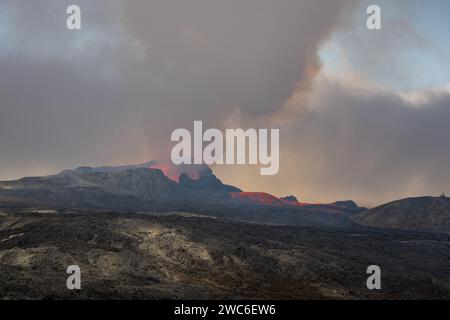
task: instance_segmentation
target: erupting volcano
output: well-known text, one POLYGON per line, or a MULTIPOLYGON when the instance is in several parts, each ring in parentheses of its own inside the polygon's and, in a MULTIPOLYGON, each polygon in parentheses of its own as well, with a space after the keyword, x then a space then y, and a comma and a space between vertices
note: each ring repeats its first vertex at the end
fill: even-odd
MULTIPOLYGON (((159 171, 163 174, 166 181, 160 180, 162 185, 172 186, 173 190, 167 192, 166 198, 176 198, 181 196, 196 198, 196 202, 200 199, 207 201, 211 197, 220 202, 221 201, 229 204, 249 206, 261 206, 289 208, 300 207, 316 208, 319 207, 340 212, 343 207, 348 208, 352 210, 358 207, 351 201, 341 201, 329 204, 317 204, 299 202, 297 198, 292 195, 280 198, 265 192, 245 192, 234 186, 223 184, 221 180, 215 176, 209 166, 205 165, 187 164, 175 165, 169 160, 153 160, 146 163, 135 165, 130 165, 111 167, 107 166, 99 167, 80 167, 74 170, 74 173, 83 175, 84 174, 101 173, 114 174, 143 169, 149 169, 149 171, 159 171), (172 185, 175 181, 176 185, 172 185)), ((149 194, 155 194, 160 191, 161 185, 154 190, 149 194)), ((130 185, 122 191, 130 191, 130 185)), ((71 171, 69 170, 62 173, 68 173, 71 177, 71 171)))
POLYGON ((197 164, 187 165, 183 164, 179 165, 173 165, 170 161, 162 160, 154 160, 149 162, 148 168, 153 169, 158 169, 162 171, 166 177, 176 182, 179 182, 179 178, 183 173, 188 175, 192 179, 197 180, 201 177, 202 173, 206 172, 210 170, 208 166, 204 165, 195 165, 197 164))
POLYGON ((75 170, 78 172, 94 172, 115 173, 127 170, 140 168, 157 169, 161 170, 166 177, 175 182, 179 182, 179 177, 184 173, 188 175, 192 179, 197 180, 205 173, 211 172, 211 170, 208 166, 204 165, 194 165, 196 164, 188 165, 176 165, 172 164, 170 160, 153 160, 148 162, 140 164, 134 165, 112 166, 90 167, 80 167, 75 170))

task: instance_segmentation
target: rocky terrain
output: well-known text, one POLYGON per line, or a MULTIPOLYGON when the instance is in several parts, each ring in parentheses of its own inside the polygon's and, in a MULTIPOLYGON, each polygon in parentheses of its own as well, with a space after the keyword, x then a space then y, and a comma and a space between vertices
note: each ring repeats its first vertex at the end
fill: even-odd
POLYGON ((57 212, 75 211, 88 212, 103 212, 108 211, 124 213, 134 212, 141 213, 160 211, 186 211, 250 222, 297 225, 316 223, 333 225, 347 223, 342 218, 363 210, 350 201, 341 201, 330 204, 308 204, 299 202, 295 197, 278 198, 272 195, 260 192, 244 192, 236 187, 223 184, 208 167, 200 166, 174 169, 166 164, 155 165, 152 161, 148 163, 134 166, 102 167, 95 168, 81 167, 74 170, 66 170, 56 175, 40 177, 28 177, 13 181, 0 182, 0 210, 7 212, 16 212, 42 210, 53 210, 57 212), (177 179, 173 178, 174 172, 181 174, 177 179))
POLYGON ((0 299, 308 299, 450 299, 450 235, 448 231, 448 198, 421 198, 398 201, 370 210, 358 207, 353 201, 339 201, 329 204, 306 204, 291 196, 280 198, 262 192, 248 192, 223 184, 208 167, 184 168, 168 168, 160 163, 151 162, 145 165, 95 168, 84 167, 45 177, 34 177, 0 183, 0 299), (77 264, 82 270, 82 291, 71 291, 66 288, 66 267, 77 264), (366 288, 366 268, 374 263, 382 269, 382 290, 371 291, 366 288))
POLYGON ((5 299, 215 299, 233 298, 282 299, 382 299, 450 298, 450 237, 443 235, 380 230, 354 226, 345 229, 257 225, 183 213, 156 215, 71 213, 61 214, 48 212, 4 214, 0 217, 0 298, 5 299), (369 291, 366 287, 366 267, 371 264, 378 264, 382 269, 382 291, 369 291), (74 264, 79 265, 82 272, 82 291, 69 291, 66 287, 66 267, 74 264))

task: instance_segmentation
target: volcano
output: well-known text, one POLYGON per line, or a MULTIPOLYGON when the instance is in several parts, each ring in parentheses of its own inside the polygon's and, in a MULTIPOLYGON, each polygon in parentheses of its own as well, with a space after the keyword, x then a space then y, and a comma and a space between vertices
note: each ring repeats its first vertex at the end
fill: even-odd
POLYGON ((198 165, 194 164, 190 165, 180 164, 182 165, 176 165, 172 164, 170 160, 159 159, 157 160, 153 160, 141 164, 131 165, 112 166, 90 167, 79 167, 74 171, 81 172, 92 172, 115 173, 128 170, 142 168, 154 169, 158 169, 162 171, 166 177, 178 183, 180 177, 183 173, 188 175, 192 179, 199 179, 203 174, 207 174, 212 170, 206 165, 198 165))
POLYGON ((203 176, 208 176, 211 170, 207 165, 200 165, 196 164, 188 165, 185 164, 177 165, 172 164, 170 161, 164 160, 154 160, 148 163, 148 167, 154 169, 160 169, 165 175, 165 176, 174 181, 179 182, 179 177, 183 174, 187 175, 190 178, 195 180, 199 179, 203 176))
POLYGON ((293 196, 282 198, 266 193, 244 191, 234 186, 224 184, 220 179, 216 177, 208 166, 200 165, 185 165, 177 166, 161 160, 154 160, 142 164, 111 167, 79 167, 73 170, 67 170, 55 175, 40 177, 28 177, 13 181, 0 182, 0 209, 6 210, 20 208, 42 208, 60 211, 75 210, 89 211, 138 212, 148 212, 178 210, 218 215, 253 221, 276 223, 303 223, 305 219, 312 222, 311 217, 301 215, 307 213, 315 214, 314 222, 322 215, 321 223, 333 223, 337 222, 328 214, 338 214, 344 217, 363 209, 356 207, 348 207, 335 204, 322 205, 301 203, 293 196))
POLYGON ((171 168, 152 161, 141 165, 96 168, 82 167, 43 177, 30 177, 0 183, 0 299, 208 299, 277 299, 408 298, 450 298, 448 270, 450 240, 447 234, 402 230, 406 218, 417 224, 427 222, 429 209, 434 216, 433 226, 444 225, 448 199, 419 199, 390 204, 375 211, 366 212, 350 200, 326 204, 306 204, 291 195, 281 198, 262 192, 250 192, 222 183, 209 168, 171 168), (375 295, 365 286, 366 268, 373 260, 390 273, 383 281, 384 289, 375 295), (66 290, 65 269, 74 262, 83 270, 83 289, 77 292, 66 290), (386 222, 393 228, 385 229, 373 221, 359 219, 372 219, 386 222), (377 228, 361 225, 370 223, 377 228))

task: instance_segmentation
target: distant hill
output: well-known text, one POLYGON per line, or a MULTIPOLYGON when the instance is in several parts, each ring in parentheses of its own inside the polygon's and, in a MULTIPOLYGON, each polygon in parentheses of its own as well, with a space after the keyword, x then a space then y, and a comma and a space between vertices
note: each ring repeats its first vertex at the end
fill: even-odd
POLYGON ((240 189, 225 185, 213 175, 209 168, 201 172, 199 178, 191 179, 184 171, 180 176, 182 181, 178 182, 171 179, 160 169, 153 168, 120 166, 116 168, 92 168, 84 167, 73 170, 66 170, 56 175, 37 177, 26 177, 18 180, 0 182, 0 205, 4 205, 5 200, 40 206, 49 206, 61 208, 122 211, 142 211, 176 207, 181 206, 187 201, 198 203, 222 203, 229 200, 229 192, 240 191, 240 189))
POLYGON ((355 222, 366 225, 378 227, 425 231, 430 231, 450 233, 450 198, 444 197, 418 197, 416 198, 408 198, 391 202, 357 214, 352 217, 355 222))
POLYGON ((208 166, 178 166, 162 161, 152 161, 143 164, 112 167, 80 167, 74 170, 66 170, 56 175, 40 177, 28 177, 13 181, 0 181, 0 209, 10 212, 22 211, 36 208, 61 212, 68 210, 126 212, 172 211, 180 210, 255 222, 290 224, 318 223, 325 224, 348 223, 348 216, 365 209, 357 207, 352 201, 344 201, 328 204, 315 204, 301 203, 293 196, 281 198, 262 192, 244 192, 236 187, 224 184, 216 177, 208 166))

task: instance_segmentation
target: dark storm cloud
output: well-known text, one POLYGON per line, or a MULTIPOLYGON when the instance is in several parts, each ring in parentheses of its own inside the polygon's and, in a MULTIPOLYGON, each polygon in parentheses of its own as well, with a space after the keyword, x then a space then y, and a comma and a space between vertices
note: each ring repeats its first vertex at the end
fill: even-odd
MULTIPOLYGON (((412 103, 393 91, 368 88, 356 89, 344 80, 316 80, 322 73, 317 56, 318 48, 356 6, 348 6, 347 1, 249 0, 228 0, 78 1, 83 14, 82 31, 71 32, 65 29, 65 9, 72 1, 40 0, 29 2, 7 0, 0 3, 0 179, 50 173, 80 165, 108 165, 143 162, 155 158, 168 158, 170 149, 170 134, 176 128, 193 126, 193 120, 203 120, 208 127, 260 126, 269 123, 281 127, 281 167, 278 176, 262 177, 253 168, 219 167, 214 168, 224 180, 250 190, 268 191, 280 195, 294 193, 303 200, 324 202, 349 198, 372 204, 406 195, 448 192, 450 153, 446 140, 450 133, 446 122, 450 115, 448 92, 430 93, 418 103, 412 103)), ((353 46, 352 54, 358 55, 358 46, 353 46)))
POLYGON ((235 168, 231 171, 225 167, 215 168, 219 175, 225 176, 227 182, 242 181, 240 185, 244 190, 262 190, 272 192, 280 196, 293 194, 303 201, 328 203, 340 199, 354 199, 361 205, 370 206, 405 197, 429 195, 438 196, 443 192, 450 194, 450 172, 448 168, 450 161, 450 151, 448 139, 450 135, 450 91, 445 90, 424 92, 406 99, 397 93, 385 90, 380 90, 355 88, 352 84, 321 79, 314 87, 309 109, 303 112, 301 116, 281 127, 281 146, 280 171, 278 175, 269 177, 260 176, 251 168, 235 168))
POLYGON ((424 92, 420 99, 414 98, 407 99, 395 93, 386 91, 362 92, 341 84, 327 83, 322 85, 320 92, 320 110, 308 112, 290 129, 287 155, 300 159, 297 167, 288 165, 289 169, 300 183, 308 197, 315 196, 318 200, 329 201, 336 197, 358 199, 367 205, 374 205, 397 198, 424 195, 438 195, 444 191, 449 194, 450 173, 447 169, 450 159, 450 151, 448 141, 450 130, 448 123, 450 116, 450 92, 445 90, 424 92))
POLYGON ((168 85, 171 95, 180 95, 183 104, 175 107, 176 112, 204 116, 204 112, 208 113, 207 117, 229 112, 230 107, 239 107, 247 113, 259 115, 279 108, 290 95, 297 82, 301 81, 306 68, 311 65, 317 65, 316 52, 319 44, 329 33, 336 24, 345 1, 313 1, 231 0, 227 1, 215 0, 167 0, 169 1, 128 2, 125 6, 124 24, 129 32, 137 38, 146 50, 148 67, 145 71, 152 72, 168 85))
POLYGON ((0 56, 1 136, 0 177, 4 179, 33 174, 42 174, 81 164, 109 164, 147 160, 151 157, 168 157, 170 132, 176 128, 190 126, 195 118, 217 126, 235 110, 241 110, 244 114, 259 115, 270 112, 282 105, 298 82, 311 80, 304 76, 305 67, 313 65, 317 67, 316 54, 317 47, 337 23, 344 1, 262 1, 256 0, 234 1, 166 0, 144 1, 77 1, 82 10, 82 31, 69 31, 65 29, 66 8, 72 1, 39 0, 30 2, 6 0, 0 4, 0 29, 1 45, 0 56))
POLYGON ((104 160, 100 153, 114 146, 112 139, 118 132, 124 113, 120 109, 124 104, 126 90, 123 90, 125 82, 117 76, 118 70, 115 64, 126 52, 108 32, 117 32, 119 26, 114 21, 114 7, 110 1, 97 1, 94 6, 87 1, 80 1, 80 5, 86 9, 83 27, 91 31, 84 33, 68 32, 65 27, 66 11, 69 1, 47 1, 39 0, 34 2, 16 1, 3 1, 0 5, 1 16, 5 18, 0 23, 1 35, 0 68, 0 95, 1 99, 0 114, 0 177, 8 178, 32 174, 40 174, 63 168, 64 164, 72 166, 78 163, 104 160))

